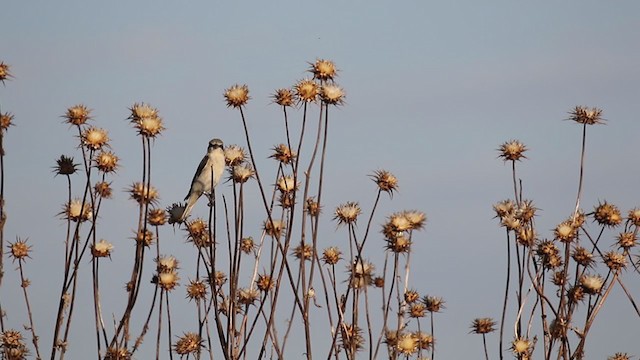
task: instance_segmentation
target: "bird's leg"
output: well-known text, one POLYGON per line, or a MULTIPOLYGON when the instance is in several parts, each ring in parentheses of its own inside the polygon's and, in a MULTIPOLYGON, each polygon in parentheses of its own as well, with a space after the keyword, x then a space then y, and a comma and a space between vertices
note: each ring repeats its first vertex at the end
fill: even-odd
POLYGON ((212 191, 212 193, 207 193, 209 192, 205 193, 205 194, 208 200, 208 205, 209 207, 213 207, 215 204, 215 195, 212 191))

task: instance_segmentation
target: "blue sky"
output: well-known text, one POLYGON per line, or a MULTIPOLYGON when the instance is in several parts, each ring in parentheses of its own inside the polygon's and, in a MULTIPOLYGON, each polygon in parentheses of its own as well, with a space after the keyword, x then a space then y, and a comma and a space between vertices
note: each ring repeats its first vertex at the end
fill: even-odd
MULTIPOLYGON (((624 211, 640 205, 637 189, 640 179, 637 161, 639 126, 637 108, 640 78, 638 1, 486 2, 462 1, 387 1, 266 2, 160 1, 112 2, 64 1, 15 1, 4 4, 0 22, 0 61, 10 64, 15 78, 0 87, 0 107, 15 114, 15 125, 5 137, 6 200, 9 217, 4 238, 28 237, 35 250, 28 269, 36 302, 36 325, 45 340, 50 329, 61 259, 64 223, 55 217, 65 199, 65 180, 50 173, 55 159, 64 154, 79 156, 74 135, 60 117, 68 107, 82 102, 92 109, 97 125, 108 129, 114 151, 122 158, 122 169, 112 183, 117 193, 103 216, 109 230, 100 235, 116 243, 116 255, 126 256, 136 207, 122 190, 140 177, 139 141, 125 119, 132 103, 144 101, 158 107, 168 130, 154 143, 154 178, 164 206, 181 199, 210 137, 220 137, 227 143, 245 144, 238 114, 226 108, 221 93, 233 83, 249 84, 252 100, 246 110, 256 146, 262 153, 283 140, 280 113, 268 98, 276 88, 287 87, 306 76, 307 63, 319 58, 333 59, 340 69, 339 83, 347 92, 347 105, 333 111, 331 127, 324 235, 332 246, 345 236, 329 222, 331 208, 347 201, 358 201, 368 210, 376 190, 366 175, 384 167, 400 178, 400 193, 383 204, 378 223, 389 213, 407 208, 425 210, 430 221, 414 247, 413 283, 420 292, 445 297, 448 309, 438 317, 438 358, 481 357, 481 339, 467 333, 470 322, 477 317, 499 317, 505 261, 504 234, 493 218, 492 204, 511 195, 510 168, 497 158, 496 148, 506 140, 519 139, 531 149, 519 169, 526 195, 542 210, 536 224, 542 237, 572 212, 577 185, 581 128, 565 119, 575 105, 600 106, 608 124, 589 128, 584 206, 588 210, 604 199, 617 205, 624 211)), ((618 351, 640 354, 636 338, 638 320, 627 300, 615 291, 591 334, 589 358, 603 358, 618 351)), ((1 291, 3 304, 17 314, 22 304, 10 284, 14 276, 10 263, 1 291)), ((114 299, 119 298, 127 274, 112 266, 114 299)), ((638 298, 638 276, 629 270, 623 276, 638 298)), ((179 236, 166 232, 176 240, 166 251, 185 252, 179 236)), ((382 253, 382 238, 369 248, 374 258, 382 253)), ((82 358, 84 348, 71 348, 72 358, 82 358)), ((24 319, 9 318, 12 327, 20 327, 24 319)), ((76 335, 93 346, 95 340, 76 335)))

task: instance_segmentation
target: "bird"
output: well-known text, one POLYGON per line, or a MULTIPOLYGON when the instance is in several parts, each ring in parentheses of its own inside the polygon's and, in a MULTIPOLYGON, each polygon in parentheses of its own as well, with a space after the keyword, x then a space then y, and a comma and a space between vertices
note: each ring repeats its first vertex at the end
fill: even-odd
POLYGON ((193 207, 202 194, 205 193, 210 196, 214 188, 219 182, 225 166, 225 157, 222 140, 215 138, 208 143, 207 153, 200 162, 192 180, 189 192, 185 198, 187 202, 181 218, 182 222, 188 217, 193 207))

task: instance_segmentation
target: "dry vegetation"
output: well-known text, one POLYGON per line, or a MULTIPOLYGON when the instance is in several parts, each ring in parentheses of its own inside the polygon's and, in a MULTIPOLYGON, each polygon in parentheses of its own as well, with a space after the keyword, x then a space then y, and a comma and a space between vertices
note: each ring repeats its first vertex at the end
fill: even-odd
MULTIPOLYGON (((344 104, 345 91, 335 82, 337 70, 332 61, 318 60, 309 65, 310 76, 289 88, 275 90, 272 101, 283 113, 282 139, 269 152, 276 179, 262 179, 259 164, 251 142, 252 136, 244 111, 250 99, 247 85, 233 85, 224 91, 225 104, 240 118, 246 139, 244 145, 228 144, 224 149, 229 187, 207 189, 208 214, 183 218, 185 203, 161 206, 153 180, 152 161, 153 142, 165 129, 159 110, 147 103, 132 104, 128 119, 140 138, 142 161, 140 176, 126 189, 137 206, 137 228, 129 250, 133 254, 125 289, 105 289, 104 269, 112 257, 113 244, 97 236, 97 231, 107 220, 100 217, 102 204, 112 197, 111 179, 116 176, 120 160, 106 130, 93 124, 89 107, 80 104, 67 109, 63 117, 78 140, 78 154, 60 156, 53 171, 68 182, 59 215, 66 228, 66 237, 59 242, 64 258, 64 276, 56 296, 57 311, 55 324, 34 323, 25 271, 38 265, 30 261, 31 245, 25 240, 5 242, 3 139, 13 122, 13 115, 1 112, 0 161, 0 245, 4 251, 0 259, 0 287, 5 278, 8 258, 15 266, 22 293, 28 323, 23 331, 5 315, 16 310, 0 308, 0 351, 3 359, 43 358, 62 359, 74 343, 69 331, 79 316, 93 319, 95 326, 94 350, 101 359, 129 359, 155 352, 155 358, 234 359, 299 357, 299 353, 290 353, 292 337, 304 343, 306 357, 345 358, 433 359, 436 355, 436 314, 444 310, 446 301, 413 288, 410 277, 412 242, 426 224, 425 212, 409 209, 388 214, 380 226, 373 219, 398 188, 398 179, 385 169, 371 172, 373 207, 363 210, 356 201, 347 201, 331 210, 323 206, 327 140, 331 109, 344 104), (192 251, 191 259, 178 259, 161 251, 168 224, 180 230, 192 251), (320 248, 321 216, 331 217, 348 242, 344 246, 320 248), (197 319, 188 330, 172 326, 171 306, 178 301, 188 302, 197 319), (79 276, 92 278, 93 314, 74 313, 80 287, 79 276), (247 218, 247 196, 258 197, 263 219, 247 218), (118 293, 126 299, 124 309, 115 309, 104 303, 104 293, 118 293), (384 262, 373 265, 366 254, 384 251, 384 262), (326 317, 326 327, 311 322, 314 312, 326 317), (49 332, 53 340, 49 345, 39 341, 38 332, 49 332), (196 263, 194 272, 182 272, 180 262, 196 263), (140 293, 150 294, 151 303, 142 303, 140 293), (147 281, 149 264, 154 268, 151 284, 147 281), (296 117, 296 126, 290 126, 290 117, 296 117)), ((558 224, 549 239, 540 237, 535 227, 536 209, 533 201, 525 199, 515 166, 525 158, 526 146, 515 140, 500 145, 499 156, 513 168, 513 197, 493 205, 500 224, 505 229, 507 266, 503 308, 498 320, 480 317, 471 322, 471 332, 482 335, 485 356, 488 360, 487 335, 497 331, 499 349, 510 349, 517 359, 541 358, 581 359, 593 322, 615 286, 621 287, 639 316, 640 312, 622 278, 624 269, 632 268, 628 276, 638 276, 635 248, 640 217, 640 209, 630 209, 625 215, 614 205, 602 201, 589 212, 581 208, 583 158, 574 212, 558 224), (600 226, 593 234, 582 225, 590 218, 600 226)), ((587 129, 602 122, 600 110, 576 106, 570 118, 582 126, 584 157, 587 129)), ((1 63, 0 78, 3 83, 11 78, 8 65, 1 63)), ((616 353, 611 359, 629 359, 628 354, 616 353)))

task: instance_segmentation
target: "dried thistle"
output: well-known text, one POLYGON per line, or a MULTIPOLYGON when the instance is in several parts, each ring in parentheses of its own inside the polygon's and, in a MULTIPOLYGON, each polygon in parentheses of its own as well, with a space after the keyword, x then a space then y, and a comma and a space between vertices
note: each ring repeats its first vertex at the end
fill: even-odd
POLYGON ((138 130, 138 134, 144 137, 154 138, 162 132, 165 128, 162 120, 157 109, 143 102, 141 103, 136 103, 130 108, 131 114, 128 119, 130 119, 134 127, 138 130))
POLYGON ((280 89, 277 89, 275 93, 272 96, 274 102, 281 106, 286 107, 291 107, 295 105, 295 95, 292 90, 284 88, 280 89))
POLYGON ((602 110, 595 107, 591 108, 584 106, 576 106, 570 113, 570 118, 568 119, 578 123, 586 125, 603 124, 604 120, 601 115, 602 114, 602 110))
POLYGON ((224 150, 225 158, 225 162, 227 166, 236 166, 242 164, 246 159, 246 154, 243 148, 237 145, 228 145, 224 150))
POLYGON ((176 223, 182 223, 182 216, 187 206, 183 203, 173 203, 173 204, 165 209, 168 214, 168 223, 172 225, 176 223))
POLYGON ((338 71, 333 61, 329 60, 321 59, 317 59, 312 65, 311 63, 311 67, 309 71, 313 74, 314 78, 318 80, 323 81, 333 80, 336 75, 338 71))
POLYGON ((594 260, 593 258, 593 254, 587 250, 587 249, 577 245, 572 253, 572 257, 574 261, 580 265, 585 267, 589 267, 593 265, 594 260))
POLYGON ((580 277, 579 282, 580 287, 584 290, 584 292, 590 295, 594 295, 599 294, 604 284, 604 279, 599 275, 591 275, 585 274, 580 277))
POLYGON ((355 264, 349 266, 348 269, 350 275, 349 278, 349 283, 352 288, 357 289, 363 289, 368 286, 372 283, 373 277, 374 265, 368 262, 361 259, 357 260, 355 264))
POLYGON ((132 358, 131 353, 124 347, 108 347, 108 348, 105 354, 104 360, 131 360, 132 358))
POLYGON ((74 164, 72 157, 66 157, 65 155, 61 155, 59 159, 56 160, 56 166, 54 166, 54 171, 55 175, 70 175, 74 174, 77 170, 78 164, 74 164))
POLYGON ((91 119, 90 112, 92 111, 82 104, 79 104, 68 108, 66 114, 62 116, 67 120, 65 122, 69 124, 79 126, 84 124, 91 119))
POLYGON ((626 267, 627 263, 624 254, 619 253, 612 251, 603 254, 603 260, 607 267, 612 271, 617 271, 626 267))
POLYGON ((271 219, 273 220, 265 220, 263 224, 263 229, 267 235, 271 236, 273 238, 280 238, 282 234, 282 232, 286 227, 285 223, 280 220, 275 220, 271 219))
POLYGON ((173 256, 160 256, 159 258, 155 259, 156 263, 156 268, 158 273, 169 272, 175 271, 175 270, 179 269, 179 261, 173 256))
POLYGON ((68 203, 63 206, 63 211, 58 215, 62 215, 64 219, 70 220, 76 222, 83 222, 89 220, 93 217, 93 212, 90 203, 84 203, 79 199, 75 199, 68 203))
POLYGON ((269 291, 275 287, 275 283, 271 276, 267 274, 261 274, 256 281, 256 285, 259 290, 265 292, 269 291))
POLYGON ((236 84, 225 90, 224 95, 228 107, 241 108, 239 107, 245 106, 249 99, 250 99, 249 94, 249 89, 247 85, 240 85, 236 84))
POLYGON ((593 213, 594 219, 598 224, 609 227, 614 227, 620 225, 622 221, 622 217, 620 211, 615 205, 607 203, 605 200, 603 203, 601 203, 595 208, 593 213))
POLYGON ((305 102, 312 102, 316 100, 319 95, 319 85, 315 81, 307 79, 299 81, 294 87, 297 96, 300 101, 305 102))
POLYGON ((314 254, 313 248, 311 244, 301 244, 294 248, 292 252, 295 257, 299 260, 302 261, 307 260, 307 261, 311 260, 314 254))
POLYGON ((418 339, 411 333, 406 333, 400 335, 397 340, 396 349, 402 354, 408 356, 418 351, 419 345, 418 339))
POLYGON ((630 210, 627 217, 627 221, 634 225, 634 226, 639 227, 640 225, 640 208, 635 208, 630 210))
POLYGON ((321 208, 318 202, 312 197, 310 197, 306 199, 305 205, 305 209, 307 214, 312 217, 316 217, 320 214, 321 210, 321 208))
POLYGON ((517 140, 511 140, 502 144, 498 149, 499 153, 500 153, 499 157, 503 159, 503 161, 518 161, 524 158, 526 159, 526 156, 523 154, 528 150, 525 145, 517 140))
POLYGON ((3 62, 0 62, 0 82, 2 82, 4 86, 5 79, 6 80, 7 80, 13 77, 12 76, 10 70, 10 66, 7 64, 3 62))
POLYGON ((513 340, 511 345, 511 349, 514 354, 520 359, 530 359, 531 355, 533 352, 533 343, 526 338, 522 337, 518 337, 513 340))
POLYGON ((241 184, 246 182, 255 175, 255 172, 249 164, 242 164, 240 165, 234 166, 229 170, 230 174, 229 179, 236 183, 241 184))
POLYGON ((617 243, 619 247, 620 248, 627 251, 637 245, 637 237, 635 233, 636 232, 621 232, 617 237, 617 243))
POLYGON ((344 102, 345 93, 343 89, 336 85, 332 84, 330 85, 325 85, 321 87, 320 92, 320 96, 322 100, 325 104, 338 106, 343 104, 344 102))
POLYGON ((165 210, 163 209, 156 208, 154 209, 149 209, 147 220, 150 225, 155 226, 160 226, 164 225, 167 221, 167 214, 165 210))
POLYGON ((106 257, 110 257, 112 249, 114 248, 113 244, 110 243, 103 239, 92 245, 91 250, 93 256, 97 258, 106 257))
POLYGON ((323 252, 322 260, 328 265, 334 265, 338 263, 341 258, 342 253, 341 252, 338 247, 327 247, 323 252))
POLYGON ((163 272, 154 277, 154 281, 152 281, 162 288, 163 290, 168 291, 172 291, 175 287, 179 285, 178 281, 180 279, 176 271, 172 271, 168 272, 163 272))
POLYGON ((477 318, 475 319, 474 319, 471 325, 472 332, 478 334, 486 334, 495 331, 495 325, 496 325, 495 321, 491 318, 477 318))
POLYGON ((247 306, 252 305, 258 300, 260 295, 258 291, 258 290, 251 288, 243 288, 238 291, 237 298, 238 302, 243 305, 247 306))
POLYGON ((152 186, 148 187, 144 184, 140 182, 136 182, 131 185, 131 187, 127 190, 130 194, 130 198, 136 201, 141 205, 148 204, 154 204, 158 202, 159 195, 156 189, 152 186))
POLYGON ((573 241, 577 237, 578 233, 578 229, 574 227, 571 221, 567 220, 557 225, 554 231, 554 235, 555 239, 560 241, 564 243, 569 243, 573 241))
POLYGON ((255 250, 256 246, 252 237, 246 237, 241 239, 240 246, 240 250, 245 253, 249 254, 255 250))
POLYGON ((96 155, 94 160, 96 168, 100 171, 104 173, 112 173, 117 171, 119 158, 112 152, 108 151, 102 151, 96 155))
POLYGON ((4 113, 0 113, 0 129, 2 133, 5 133, 8 129, 10 127, 14 125, 13 123, 14 115, 10 113, 6 112, 4 113))
POLYGON ((274 146, 272 155, 270 155, 270 158, 274 158, 283 164, 290 164, 296 157, 296 153, 290 149, 287 145, 283 144, 278 145, 274 146))
POLYGON ((422 298, 422 301, 425 305, 428 311, 432 313, 437 313, 441 312, 441 310, 445 308, 444 303, 445 305, 445 301, 440 297, 430 296, 426 296, 422 298))
POLYGON ((205 299, 207 294, 207 285, 204 281, 198 280, 192 280, 189 284, 186 289, 187 293, 187 298, 191 300, 199 301, 205 299))
POLYGON ((108 147, 109 138, 106 130, 100 128, 94 127, 90 127, 83 132, 81 136, 81 143, 86 147, 91 150, 100 150, 104 147, 108 147))
POLYGON ((135 238, 134 238, 136 242, 148 247, 153 244, 154 236, 153 232, 149 230, 143 231, 145 230, 139 230, 136 234, 135 238))
POLYGON ((10 251, 9 252, 9 256, 15 261, 24 261, 28 257, 30 257, 29 253, 30 253, 32 247, 26 244, 28 239, 23 240, 18 237, 14 243, 9 243, 8 247, 10 251))
POLYGON ((359 215, 361 214, 361 210, 357 202, 348 202, 341 205, 336 208, 335 213, 334 220, 338 220, 338 225, 351 224, 355 224, 359 215))
POLYGON ((299 184, 295 182, 295 178, 292 176, 281 176, 278 180, 276 185, 278 190, 282 193, 291 193, 297 191, 299 184))
POLYGON ((192 354, 198 354, 203 346, 203 341, 197 333, 191 332, 185 333, 178 339, 174 345, 174 351, 178 354, 182 356, 192 354))
POLYGON ((379 190, 387 192, 392 197, 394 192, 398 189, 398 179, 390 172, 386 170, 376 170, 372 176, 373 180, 378 186, 379 190))

